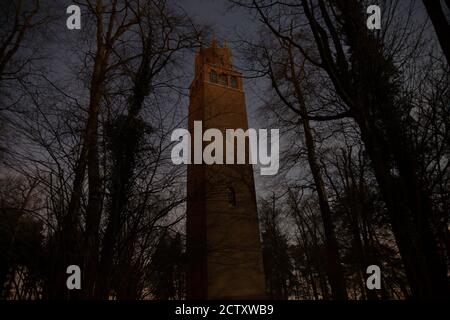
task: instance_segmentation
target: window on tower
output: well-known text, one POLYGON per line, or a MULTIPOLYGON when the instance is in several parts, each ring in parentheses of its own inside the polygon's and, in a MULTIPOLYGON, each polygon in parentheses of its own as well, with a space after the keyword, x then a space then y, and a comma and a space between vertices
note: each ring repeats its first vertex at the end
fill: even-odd
POLYGON ((219 75, 219 84, 226 85, 228 84, 227 77, 226 75, 222 73, 222 74, 219 75))
POLYGON ((211 70, 209 74, 209 78, 210 82, 217 83, 217 73, 213 70, 211 70))
POLYGON ((236 196, 235 191, 233 187, 228 187, 228 202, 230 206, 235 207, 237 206, 236 200, 236 196))
POLYGON ((237 78, 236 76, 232 76, 230 77, 231 87, 234 88, 238 88, 238 83, 237 78))

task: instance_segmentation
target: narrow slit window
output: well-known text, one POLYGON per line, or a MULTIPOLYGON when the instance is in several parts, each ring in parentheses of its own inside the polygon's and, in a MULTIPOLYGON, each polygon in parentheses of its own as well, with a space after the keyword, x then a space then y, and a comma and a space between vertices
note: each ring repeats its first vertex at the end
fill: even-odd
POLYGON ((213 70, 211 70, 209 74, 209 78, 210 82, 217 83, 217 73, 213 70))
POLYGON ((225 85, 229 84, 227 82, 227 77, 226 75, 222 73, 221 75, 220 73, 219 80, 219 84, 225 85))
POLYGON ((238 84, 237 77, 235 76, 231 76, 230 80, 231 84, 231 87, 234 88, 238 88, 238 84))
POLYGON ((231 207, 236 207, 237 205, 236 200, 236 196, 235 191, 233 187, 228 187, 228 202, 231 207))

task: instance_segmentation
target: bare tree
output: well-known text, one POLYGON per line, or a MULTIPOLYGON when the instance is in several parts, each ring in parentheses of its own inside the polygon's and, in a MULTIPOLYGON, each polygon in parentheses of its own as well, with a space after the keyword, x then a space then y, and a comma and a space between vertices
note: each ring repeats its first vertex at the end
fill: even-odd
MULTIPOLYGON (((351 116, 356 123, 387 207, 393 231, 403 259, 409 282, 415 296, 448 296, 447 270, 444 258, 440 253, 434 236, 431 200, 427 187, 418 174, 418 154, 410 135, 407 123, 409 106, 406 101, 400 99, 401 85, 398 80, 403 62, 413 55, 418 46, 417 41, 409 55, 404 56, 404 46, 411 43, 408 32, 412 27, 408 24, 401 24, 396 27, 405 30, 403 38, 393 37, 386 31, 377 36, 366 28, 363 2, 358 0, 327 3, 323 1, 309 1, 305 0, 300 3, 272 3, 265 1, 243 1, 238 4, 254 10, 262 22, 276 38, 291 45, 307 60, 308 64, 325 72, 339 99, 347 108, 344 112, 332 115, 331 120, 351 116), (305 20, 308 24, 310 38, 302 35, 305 31, 303 27, 305 20), (283 15, 284 11, 289 11, 289 15, 283 15)), ((396 12, 396 1, 389 6, 388 12, 392 15, 396 12)))
MULTIPOLYGON (((450 23, 446 17, 441 1, 423 0, 423 3, 433 24, 435 30, 440 44, 443 52, 447 60, 447 63, 450 64, 450 45, 447 39, 448 35, 450 31, 450 23)), ((450 3, 448 0, 444 0, 448 10, 450 11, 450 3)))

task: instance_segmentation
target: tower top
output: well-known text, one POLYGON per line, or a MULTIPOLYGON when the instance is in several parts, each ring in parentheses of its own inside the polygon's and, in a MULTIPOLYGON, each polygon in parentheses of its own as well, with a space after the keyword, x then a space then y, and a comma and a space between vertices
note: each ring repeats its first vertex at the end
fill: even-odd
POLYGON ((220 45, 215 38, 213 38, 210 47, 201 47, 197 53, 195 63, 195 67, 196 73, 200 71, 203 65, 207 64, 221 68, 233 70, 233 66, 231 50, 230 50, 226 41, 225 40, 224 46, 220 46, 220 45))

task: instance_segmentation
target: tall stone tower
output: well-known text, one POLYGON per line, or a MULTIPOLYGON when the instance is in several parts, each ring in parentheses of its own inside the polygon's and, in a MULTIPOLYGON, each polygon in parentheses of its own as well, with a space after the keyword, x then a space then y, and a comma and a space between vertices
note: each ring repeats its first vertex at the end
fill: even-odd
MULTIPOLYGON (((188 259, 187 282, 187 299, 265 299, 265 285, 252 165, 248 163, 249 148, 247 143, 246 150, 246 164, 188 164, 187 188, 188 192, 187 211, 187 253, 188 259)), ((189 131, 194 142, 194 121, 202 121, 204 131, 210 128, 221 129, 225 141, 225 129, 247 129, 248 125, 241 74, 233 68, 231 52, 227 46, 220 48, 214 40, 209 48, 201 48, 195 58, 195 77, 190 87, 189 131)), ((224 144, 224 159, 226 153, 224 144)), ((193 156, 193 142, 191 152, 193 156)))

